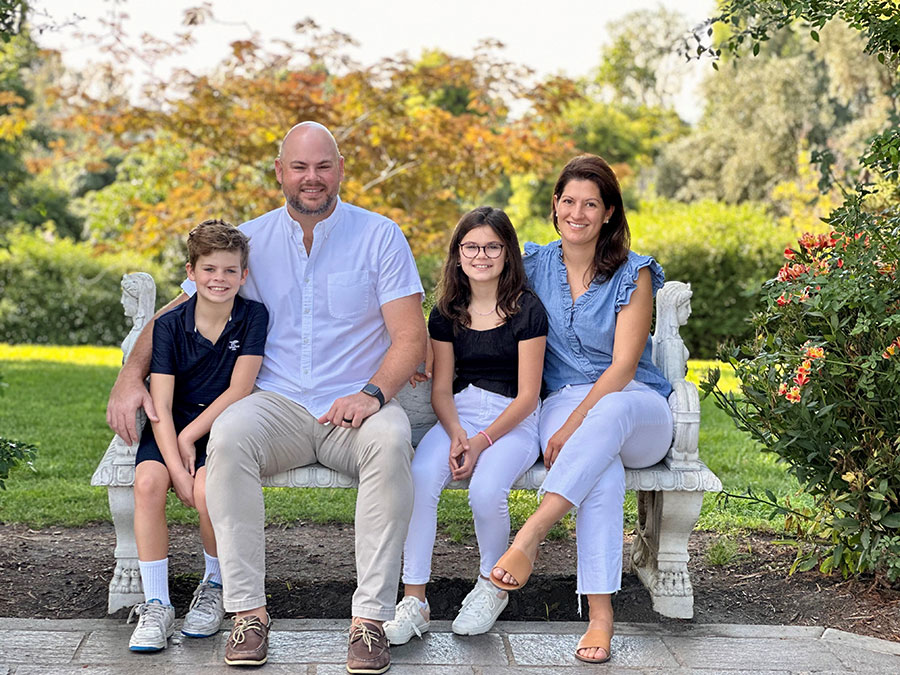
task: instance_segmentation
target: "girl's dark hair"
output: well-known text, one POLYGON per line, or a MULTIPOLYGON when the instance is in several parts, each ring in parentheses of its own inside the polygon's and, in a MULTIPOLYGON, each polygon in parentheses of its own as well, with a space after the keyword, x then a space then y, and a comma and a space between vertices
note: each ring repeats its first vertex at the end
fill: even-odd
POLYGON ((498 282, 497 296, 498 312, 505 320, 519 311, 518 299, 524 288, 526 279, 515 229, 504 211, 486 205, 470 211, 461 218, 452 234, 447 255, 436 294, 438 310, 455 325, 468 326, 472 323, 468 308, 471 297, 469 279, 460 266, 460 244, 467 233, 480 226, 487 225, 494 231, 504 246, 505 260, 498 282))
MULTIPOLYGON (((601 227, 595 250, 591 279, 608 280, 622 263, 627 259, 630 246, 630 232, 625 215, 621 191, 615 174, 607 162, 599 156, 586 154, 573 158, 564 168, 560 174, 554 188, 555 201, 558 201, 568 183, 574 180, 590 181, 596 185, 604 205, 607 209, 613 205, 614 210, 608 222, 601 227)), ((555 229, 559 232, 556 207, 551 203, 551 218, 555 229)))

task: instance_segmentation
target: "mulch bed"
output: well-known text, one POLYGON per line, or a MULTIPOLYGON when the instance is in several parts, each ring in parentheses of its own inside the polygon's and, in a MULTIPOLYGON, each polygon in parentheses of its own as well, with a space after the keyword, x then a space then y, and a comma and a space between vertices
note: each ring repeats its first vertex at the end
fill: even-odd
MULTIPOLYGON (((696 531, 691 538, 691 572, 695 598, 695 624, 735 623, 756 624, 820 625, 900 642, 900 588, 880 588, 872 579, 844 579, 812 572, 787 575, 795 552, 766 535, 743 535, 738 541, 738 553, 727 565, 710 565, 703 554, 719 535, 696 531)), ((36 531, 20 526, 0 526, 0 616, 40 618, 105 618, 107 591, 113 568, 114 530, 109 524, 75 528, 54 528, 36 531)), ((277 618, 347 618, 355 579, 352 526, 297 523, 289 527, 267 528, 267 589, 270 613, 277 618)), ((543 544, 534 575, 523 590, 512 594, 503 620, 578 620, 575 586, 575 543, 572 537, 543 544)), ((433 562, 433 579, 428 593, 434 619, 452 619, 474 580, 479 563, 475 542, 455 543, 439 534, 433 562)), ((178 525, 171 530, 172 598, 180 614, 186 610, 204 563, 196 529, 178 525)), ((621 591, 613 599, 618 622, 665 623, 680 621, 661 617, 652 611, 649 596, 634 574, 626 570, 621 591)))

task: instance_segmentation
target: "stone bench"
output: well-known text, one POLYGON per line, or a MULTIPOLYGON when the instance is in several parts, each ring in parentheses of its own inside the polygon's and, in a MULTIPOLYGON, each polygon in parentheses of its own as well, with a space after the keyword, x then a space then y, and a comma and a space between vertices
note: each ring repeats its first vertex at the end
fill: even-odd
MULTIPOLYGON (((631 555, 632 567, 649 591, 655 611, 667 617, 689 618, 693 617, 693 591, 687 567, 689 536, 699 517, 704 493, 721 491, 721 482, 700 460, 698 450, 700 407, 696 387, 685 380, 688 353, 678 332, 690 316, 690 285, 670 280, 657 295, 656 327, 653 337, 653 360, 674 387, 669 401, 674 417, 674 438, 665 460, 645 469, 626 471, 626 489, 637 492, 638 520, 631 555)), ((91 485, 106 486, 116 533, 115 570, 109 588, 108 613, 143 601, 133 523, 134 456, 137 450, 115 435, 92 478, 91 485)), ((123 276, 123 305, 134 326, 122 345, 126 358, 139 332, 152 316, 155 299, 155 285, 150 275, 139 273, 123 276)), ((264 487, 351 488, 357 486, 356 480, 315 463, 265 478, 264 487)), ((396 396, 410 417, 414 446, 436 420, 430 404, 430 383, 413 388, 408 385, 396 396)), ((540 460, 517 480, 512 488, 537 490, 547 473, 540 460)), ((465 489, 468 481, 455 481, 447 489, 465 489)), ((144 423, 142 410, 138 422, 144 423)))

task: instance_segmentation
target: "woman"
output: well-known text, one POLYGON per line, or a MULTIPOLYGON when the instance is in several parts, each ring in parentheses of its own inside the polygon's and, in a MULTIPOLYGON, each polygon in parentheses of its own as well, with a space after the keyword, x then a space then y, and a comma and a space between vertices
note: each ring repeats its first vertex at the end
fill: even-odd
POLYGON ((411 465, 415 491, 413 512, 404 549, 403 579, 405 595, 396 608, 395 619, 384 623, 385 632, 392 645, 402 644, 427 631, 431 623, 425 588, 430 576, 439 497, 449 481, 470 478, 469 495, 480 553, 480 574, 451 627, 455 634, 472 635, 488 632, 508 602, 507 593, 491 584, 488 576, 509 543, 510 523, 507 503, 511 484, 534 463, 539 454, 538 407, 547 328, 546 314, 535 294, 525 289, 526 281, 515 230, 504 211, 485 206, 471 211, 460 220, 452 236, 439 287, 437 303, 428 320, 434 358, 431 402, 439 421, 420 441, 411 465))
POLYGON ((542 247, 526 243, 524 263, 528 278, 546 308, 550 325, 544 371, 545 399, 541 408, 540 433, 548 473, 540 491, 543 497, 539 507, 518 532, 511 547, 492 570, 492 582, 503 590, 520 589, 530 575, 539 545, 553 525, 572 508, 577 507, 576 532, 578 539, 577 592, 589 596, 590 625, 575 651, 576 659, 597 664, 609 660, 613 623, 611 596, 621 586, 623 511, 625 484, 624 467, 642 468, 662 460, 671 444, 673 423, 667 400, 671 387, 651 360, 650 330, 653 296, 664 282, 662 269, 652 258, 629 252, 630 237, 617 178, 601 157, 585 155, 568 162, 554 188, 551 217, 561 239, 542 247))

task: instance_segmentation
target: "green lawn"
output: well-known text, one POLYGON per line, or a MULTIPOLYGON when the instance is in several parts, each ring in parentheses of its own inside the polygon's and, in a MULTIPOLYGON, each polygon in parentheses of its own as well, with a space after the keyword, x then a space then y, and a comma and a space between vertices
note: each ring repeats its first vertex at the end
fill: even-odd
MULTIPOLYGON (((8 387, 0 400, 0 434, 35 444, 40 449, 33 468, 19 467, 12 472, 5 491, 0 491, 0 522, 25 524, 32 527, 71 526, 110 519, 105 489, 90 487, 90 477, 112 436, 105 422, 106 397, 117 373, 121 352, 118 348, 18 346, 0 345, 0 370, 8 387)), ((703 402, 700 439, 701 457, 722 480, 726 490, 739 495, 749 486, 760 495, 768 488, 780 496, 795 494, 797 485, 787 472, 745 435, 737 431, 730 419, 709 400, 703 402)), ((353 521, 355 492, 350 490, 266 490, 267 515, 271 522, 316 521, 353 521)), ((768 509, 743 500, 731 500, 724 506, 712 495, 707 495, 698 527, 726 532, 740 528, 779 529, 781 520, 768 521, 768 509)), ((440 502, 439 523, 452 534, 462 536, 472 532, 471 518, 463 491, 447 491, 440 502)), ((537 506, 534 493, 515 491, 510 499, 514 528, 537 506)), ((175 522, 195 522, 194 514, 170 496, 170 519, 175 522)), ((691 361, 691 379, 696 380, 713 362, 691 361)), ((627 495, 626 520, 633 521, 636 512, 633 494, 627 495)), ((728 372, 721 377, 723 386, 734 386, 734 378, 728 372)))

